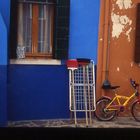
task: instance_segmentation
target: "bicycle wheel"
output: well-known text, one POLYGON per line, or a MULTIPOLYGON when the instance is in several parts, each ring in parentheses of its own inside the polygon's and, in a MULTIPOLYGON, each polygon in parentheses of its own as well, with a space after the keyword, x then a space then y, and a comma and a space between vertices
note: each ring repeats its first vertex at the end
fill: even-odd
POLYGON ((131 111, 132 115, 136 121, 140 121, 140 101, 139 100, 135 102, 132 104, 132 106, 131 111))
POLYGON ((98 100, 96 104, 96 107, 95 116, 98 120, 103 121, 109 121, 113 119, 116 115, 116 111, 114 109, 113 111, 105 110, 106 106, 111 102, 111 100, 107 98, 102 98, 98 100))

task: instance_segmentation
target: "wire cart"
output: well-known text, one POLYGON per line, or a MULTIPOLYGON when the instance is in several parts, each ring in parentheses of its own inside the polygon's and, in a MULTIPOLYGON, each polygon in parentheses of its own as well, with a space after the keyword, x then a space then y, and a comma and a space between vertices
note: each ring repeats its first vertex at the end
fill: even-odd
POLYGON ((92 60, 88 59, 72 59, 67 61, 67 67, 69 71, 69 107, 70 111, 74 112, 74 118, 76 127, 77 125, 77 112, 85 112, 86 120, 86 126, 89 126, 89 124, 92 124, 92 111, 93 113, 96 109, 96 105, 95 90, 95 76, 94 63, 92 60))

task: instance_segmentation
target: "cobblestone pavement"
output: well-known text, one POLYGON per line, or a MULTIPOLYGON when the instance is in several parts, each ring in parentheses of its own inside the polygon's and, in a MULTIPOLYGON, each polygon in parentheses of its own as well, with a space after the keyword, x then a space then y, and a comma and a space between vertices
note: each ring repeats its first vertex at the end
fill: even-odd
MULTIPOLYGON (((75 128, 76 126, 74 124, 74 120, 66 119, 56 119, 52 120, 40 120, 24 121, 10 122, 8 123, 8 127, 48 127, 65 128, 63 127, 71 128, 71 127, 75 128)), ((136 122, 133 118, 127 117, 120 117, 118 118, 114 119, 116 120, 106 122, 102 121, 98 121, 98 120, 94 118, 92 121, 92 124, 87 127, 90 128, 140 128, 140 122, 136 122)), ((84 118, 84 120, 82 119, 78 119, 78 123, 77 128, 87 128, 86 123, 84 118)))

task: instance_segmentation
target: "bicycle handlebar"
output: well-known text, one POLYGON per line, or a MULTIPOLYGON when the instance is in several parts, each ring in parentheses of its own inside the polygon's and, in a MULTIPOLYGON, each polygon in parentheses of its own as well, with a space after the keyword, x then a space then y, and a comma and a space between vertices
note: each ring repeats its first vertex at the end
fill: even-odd
POLYGON ((130 82, 132 86, 136 89, 139 85, 140 84, 136 83, 133 79, 132 81, 132 78, 130 78, 130 82))

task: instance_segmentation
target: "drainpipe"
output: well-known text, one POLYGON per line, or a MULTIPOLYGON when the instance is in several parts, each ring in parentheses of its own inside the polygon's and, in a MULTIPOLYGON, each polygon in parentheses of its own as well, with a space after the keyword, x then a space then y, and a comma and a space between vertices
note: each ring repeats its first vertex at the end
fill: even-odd
POLYGON ((110 0, 106 0, 105 4, 104 2, 105 6, 105 10, 103 11, 105 11, 104 18, 105 16, 104 21, 104 26, 103 41, 103 66, 102 77, 103 85, 101 85, 105 88, 109 86, 111 86, 109 81, 108 81, 109 65, 109 55, 110 39, 110 12, 111 14, 110 7, 111 7, 110 4, 110 0))

